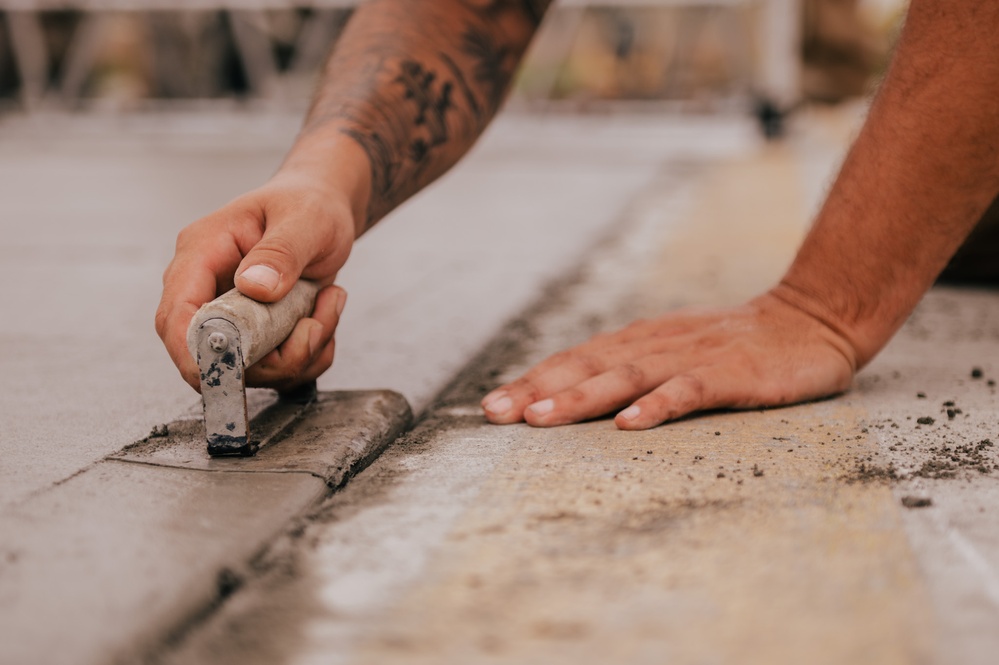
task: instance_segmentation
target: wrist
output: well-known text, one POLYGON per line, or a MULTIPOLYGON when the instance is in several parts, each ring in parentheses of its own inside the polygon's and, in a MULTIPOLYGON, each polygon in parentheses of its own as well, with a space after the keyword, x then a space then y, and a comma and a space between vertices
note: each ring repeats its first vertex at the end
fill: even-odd
POLYGON ((354 238, 360 236, 368 227, 368 208, 371 191, 371 176, 370 163, 362 148, 352 139, 342 133, 337 126, 320 128, 300 135, 275 175, 274 179, 292 178, 307 180, 325 196, 332 197, 345 204, 351 211, 354 238))
POLYGON ((838 340, 837 344, 850 361, 855 371, 868 364, 890 339, 900 325, 895 323, 896 317, 874 315, 861 318, 854 316, 857 310, 843 311, 839 298, 822 292, 798 281, 790 273, 768 292, 772 296, 802 312, 820 323, 838 340))

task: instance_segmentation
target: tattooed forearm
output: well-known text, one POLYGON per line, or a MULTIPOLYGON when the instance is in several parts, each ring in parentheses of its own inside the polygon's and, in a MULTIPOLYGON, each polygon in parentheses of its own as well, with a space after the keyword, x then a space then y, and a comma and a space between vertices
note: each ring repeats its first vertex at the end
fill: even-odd
POLYGON ((356 141, 367 155, 371 169, 371 190, 366 228, 449 168, 474 142, 501 105, 520 60, 550 0, 371 0, 358 10, 333 53, 300 140, 319 129, 331 126, 356 141))

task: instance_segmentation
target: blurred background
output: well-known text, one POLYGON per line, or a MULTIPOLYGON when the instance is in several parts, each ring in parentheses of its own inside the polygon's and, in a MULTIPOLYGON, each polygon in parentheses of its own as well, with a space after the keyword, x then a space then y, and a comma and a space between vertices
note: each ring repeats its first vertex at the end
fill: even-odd
MULTIPOLYGON (((805 101, 834 102, 864 94, 883 68, 904 7, 904 0, 566 0, 555 5, 521 73, 513 104, 554 105, 583 110, 636 102, 690 112, 729 110, 765 100, 783 109, 805 101)), ((139 110, 231 104, 304 108, 322 62, 358 3, 347 0, 0 0, 0 112, 12 113, 54 108, 74 110, 139 110)))

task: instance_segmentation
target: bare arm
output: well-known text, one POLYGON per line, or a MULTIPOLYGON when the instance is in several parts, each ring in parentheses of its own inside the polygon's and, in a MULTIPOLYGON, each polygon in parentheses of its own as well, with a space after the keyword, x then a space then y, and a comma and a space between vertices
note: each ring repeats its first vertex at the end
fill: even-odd
POLYGON ((373 0, 360 7, 327 64, 325 74, 301 134, 285 165, 293 166, 304 153, 322 161, 323 141, 349 137, 363 150, 369 169, 366 212, 357 229, 361 232, 447 170, 470 148, 499 108, 507 92, 514 73, 551 0, 373 0))
POLYGON ((891 68, 835 184, 797 258, 775 293, 839 330, 850 341, 858 367, 867 363, 899 328, 999 191, 999 93, 999 4, 949 0, 914 0, 891 68))
POLYGON ((743 306, 707 316, 677 312, 595 340, 545 361, 520 379, 489 394, 483 402, 489 420, 500 423, 524 420, 539 427, 574 422, 625 408, 615 417, 619 428, 642 429, 701 410, 723 407, 773 406, 829 395, 847 389, 856 370, 872 359, 898 329, 999 190, 999 4, 972 0, 914 0, 889 72, 826 203, 788 273, 776 288, 743 306))
MULTIPOLYGON (((350 252, 353 240, 403 201, 442 174, 466 152, 496 112, 508 90, 514 72, 550 0, 371 0, 358 9, 329 60, 304 127, 281 167, 270 181, 184 229, 178 237, 176 255, 164 275, 164 291, 156 317, 157 330, 184 378, 197 389, 197 370, 186 348, 185 329, 198 307, 234 285, 247 295, 267 303, 282 298, 300 276, 331 284, 350 252)), ((287 388, 316 378, 333 363, 333 335, 346 296, 334 286, 320 293, 313 316, 300 322, 287 341, 246 373, 250 384, 287 388)))

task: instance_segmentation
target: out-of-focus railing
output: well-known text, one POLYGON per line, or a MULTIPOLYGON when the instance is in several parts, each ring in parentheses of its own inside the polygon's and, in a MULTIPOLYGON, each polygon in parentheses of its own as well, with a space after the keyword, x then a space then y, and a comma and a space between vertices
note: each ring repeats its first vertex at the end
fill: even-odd
MULTIPOLYGON (((201 99, 238 95, 277 102, 301 96, 302 85, 290 92, 295 82, 310 81, 359 0, 0 0, 0 97, 28 110, 44 106, 74 107, 80 103, 102 64, 100 55, 125 34, 134 41, 119 59, 142 72, 142 79, 150 83, 140 96, 163 99, 176 98, 201 99)), ((619 28, 612 47, 626 52, 634 40, 635 22, 622 19, 630 11, 673 9, 682 17, 674 28, 663 79, 682 82, 692 64, 689 57, 708 18, 720 38, 729 67, 749 93, 766 99, 778 108, 787 108, 799 99, 801 0, 563 0, 557 2, 530 56, 548 62, 529 87, 537 99, 552 96, 565 61, 577 41, 585 16, 603 12, 619 28)))
POLYGON ((123 14, 130 14, 140 22, 149 41, 146 48, 157 89, 152 92, 165 96, 214 97, 224 92, 217 82, 213 83, 203 70, 226 66, 225 59, 234 55, 248 93, 265 98, 280 95, 282 74, 307 74, 317 70, 357 0, 310 0, 290 2, 286 0, 0 0, 0 9, 19 83, 18 92, 22 104, 30 109, 47 100, 71 106, 77 102, 95 66, 97 55, 123 14), (301 26, 289 48, 291 60, 280 69, 267 13, 276 10, 302 10, 301 26), (66 31, 58 63, 53 62, 53 40, 46 30, 45 18, 57 16, 72 24, 66 31), (225 53, 229 46, 235 53, 225 53))

